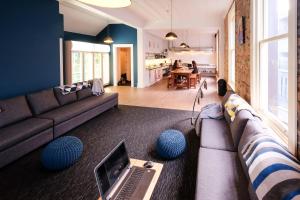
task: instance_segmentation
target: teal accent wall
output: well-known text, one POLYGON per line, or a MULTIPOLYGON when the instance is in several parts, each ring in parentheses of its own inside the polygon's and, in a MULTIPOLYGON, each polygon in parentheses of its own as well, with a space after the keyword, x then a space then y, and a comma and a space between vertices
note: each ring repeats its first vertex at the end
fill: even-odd
MULTIPOLYGON (((131 27, 124 24, 110 24, 100 32, 97 36, 99 43, 103 43, 103 39, 107 36, 107 30, 109 27, 109 35, 113 38, 114 42, 113 44, 133 44, 133 50, 134 76, 134 86, 137 87, 138 74, 137 57, 137 29, 131 27)), ((110 79, 112 85, 113 83, 113 56, 114 56, 112 51, 111 49, 110 58, 110 79)), ((111 48, 112 50, 112 46, 111 44, 111 48)))
POLYGON ((0 99, 4 99, 37 91, 57 86, 60 81, 60 55, 59 38, 63 36, 63 17, 59 12, 59 2, 52 0, 28 0, 24 1, 5 1, 1 2, 0 11, 1 15, 0 20, 1 27, 0 36, 0 99))
POLYGON ((64 39, 65 41, 69 40, 76 41, 86 42, 93 43, 99 43, 99 41, 96 36, 94 36, 82 34, 70 32, 65 31, 64 34, 64 39))

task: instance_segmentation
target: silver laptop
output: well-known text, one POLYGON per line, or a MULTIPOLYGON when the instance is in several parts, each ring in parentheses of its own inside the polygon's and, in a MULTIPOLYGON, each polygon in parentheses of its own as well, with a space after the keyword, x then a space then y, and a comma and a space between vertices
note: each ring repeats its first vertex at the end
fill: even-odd
POLYGON ((95 167, 94 171, 96 178, 98 187, 102 200, 142 200, 144 197, 155 173, 155 169, 149 169, 141 167, 133 166, 131 164, 127 152, 124 141, 122 141, 95 167))

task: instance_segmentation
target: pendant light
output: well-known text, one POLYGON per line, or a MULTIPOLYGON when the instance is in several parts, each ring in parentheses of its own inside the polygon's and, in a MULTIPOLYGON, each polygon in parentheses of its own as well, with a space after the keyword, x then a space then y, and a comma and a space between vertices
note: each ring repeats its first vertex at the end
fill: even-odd
POLYGON ((180 44, 180 47, 185 48, 186 48, 187 44, 183 42, 183 43, 180 44))
POLYGON ((171 32, 167 33, 165 37, 166 40, 171 40, 169 41, 175 40, 177 39, 177 35, 173 32, 172 33, 173 29, 173 0, 171 0, 171 32))
MULTIPOLYGON (((182 42, 180 45, 181 48, 186 48, 187 44, 185 42, 182 42)), ((184 36, 184 32, 183 34, 183 41, 184 41, 185 37, 184 36)))
POLYGON ((104 39, 103 42, 106 44, 112 44, 114 42, 111 36, 110 37, 109 26, 110 26, 108 22, 107 31, 107 35, 104 39))
POLYGON ((120 8, 127 7, 131 5, 131 0, 78 0, 81 2, 92 5, 100 7, 113 8, 120 8))
MULTIPOLYGON (((187 35, 186 40, 187 42, 188 39, 188 35, 189 37, 188 31, 187 29, 186 33, 186 37, 187 35)), ((190 49, 190 47, 187 43, 185 47, 185 48, 190 49)))

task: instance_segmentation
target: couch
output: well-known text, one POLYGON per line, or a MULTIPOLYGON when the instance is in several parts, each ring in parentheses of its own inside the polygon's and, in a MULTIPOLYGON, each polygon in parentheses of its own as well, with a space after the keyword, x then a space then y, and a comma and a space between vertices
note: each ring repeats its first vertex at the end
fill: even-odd
MULTIPOLYGON (((231 122, 228 112, 224 108, 224 119, 220 120, 214 119, 203 119, 201 124, 200 145, 198 156, 198 161, 197 178, 195 200, 237 200, 258 199, 258 197, 251 181, 247 166, 242 151, 246 144, 254 138, 257 137, 264 137, 267 133, 271 139, 275 134, 267 127, 263 123, 258 117, 254 116, 247 110, 242 110, 236 114, 236 116, 233 122, 231 122)), ((222 102, 223 107, 229 96, 233 94, 230 90, 225 96, 222 102)), ((279 194, 275 194, 278 196, 265 199, 281 199, 279 194)), ((267 165, 263 159, 262 166, 267 165)), ((281 190, 286 192, 286 187, 281 190)), ((300 189, 299 181, 298 183, 298 189, 300 189)))
POLYGON ((110 108, 118 106, 118 93, 105 93, 100 96, 93 96, 90 88, 86 88, 73 93, 62 95, 60 88, 52 88, 50 89, 41 91, 24 96, 20 96, 4 100, 0 100, 0 168, 12 162, 26 154, 62 135, 85 122, 95 117, 110 108))

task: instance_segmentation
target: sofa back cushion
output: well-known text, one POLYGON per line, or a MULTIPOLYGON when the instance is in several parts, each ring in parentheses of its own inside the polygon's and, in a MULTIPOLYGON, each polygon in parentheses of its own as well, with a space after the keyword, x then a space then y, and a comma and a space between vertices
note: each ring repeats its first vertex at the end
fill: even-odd
POLYGON ((76 92, 72 92, 64 94, 63 93, 61 88, 54 88, 54 92, 56 97, 58 101, 61 106, 64 105, 72 103, 76 101, 77 101, 77 96, 76 92))
POLYGON ((32 116, 32 114, 29 107, 25 97, 23 96, 18 96, 20 97, 15 97, 10 99, 2 100, 0 100, 0 128, 19 121, 23 120, 32 116))
POLYGON ((247 167, 243 161, 242 150, 247 143, 252 139, 256 137, 259 137, 260 135, 270 133, 269 129, 265 127, 259 118, 254 117, 254 119, 252 119, 248 120, 242 135, 238 146, 238 155, 241 161, 241 162, 244 172, 248 178, 249 179, 247 167))
POLYGON ((77 92, 77 96, 78 100, 80 100, 84 99, 93 95, 92 91, 93 90, 89 87, 82 89, 78 91, 77 92))
POLYGON ((260 199, 268 200, 275 199, 292 199, 297 195, 299 195, 300 177, 300 162, 290 153, 282 142, 273 135, 271 134, 260 133, 250 139, 243 147, 241 151, 242 157, 242 161, 246 166, 248 175, 250 179, 251 184, 259 200, 260 199))
POLYGON ((235 149, 237 149, 240 141, 240 139, 244 131, 246 125, 249 119, 254 119, 253 115, 247 110, 242 110, 237 113, 235 118, 234 121, 229 124, 230 128, 230 130, 234 146, 235 149))
POLYGON ((38 115, 48 111, 56 108, 59 107, 59 104, 57 100, 54 95, 53 88, 46 90, 35 93, 34 93, 27 95, 27 98, 32 109, 34 115, 38 115))

